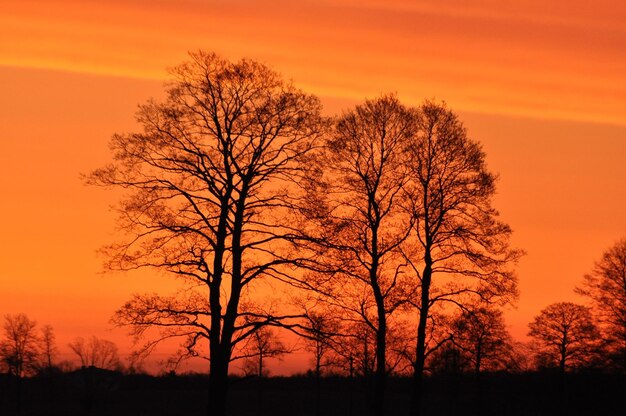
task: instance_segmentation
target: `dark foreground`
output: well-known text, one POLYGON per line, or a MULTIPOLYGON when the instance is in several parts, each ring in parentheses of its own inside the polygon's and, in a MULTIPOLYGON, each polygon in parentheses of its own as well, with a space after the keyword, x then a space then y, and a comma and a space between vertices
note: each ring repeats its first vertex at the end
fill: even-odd
MULTIPOLYGON (((626 409, 626 384, 624 376, 597 373, 569 374, 563 386, 555 373, 527 373, 523 374, 485 374, 479 384, 472 375, 461 375, 434 377, 427 380, 423 412, 424 416, 439 415, 610 415, 623 414, 626 409)), ((22 380, 21 389, 21 415, 117 415, 206 415, 207 403, 207 378, 203 376, 168 376, 126 375, 98 370, 88 370, 22 380)), ((315 378, 303 376, 284 378, 278 377, 263 379, 232 379, 228 414, 235 416, 260 415, 314 415, 319 402, 319 415, 368 415, 367 380, 336 377, 323 378, 318 386, 315 378)), ((393 377, 388 383, 387 415, 408 415, 411 379, 393 377)), ((17 415, 15 379, 0 375, 0 415, 17 415)))

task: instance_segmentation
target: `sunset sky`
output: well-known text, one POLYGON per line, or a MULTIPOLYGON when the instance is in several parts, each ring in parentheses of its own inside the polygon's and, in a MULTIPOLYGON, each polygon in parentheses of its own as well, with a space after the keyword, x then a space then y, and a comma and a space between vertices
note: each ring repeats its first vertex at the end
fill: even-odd
MULTIPOLYGON (((184 61, 189 50, 206 49, 233 59, 249 57, 266 63, 304 89, 321 97, 329 115, 386 92, 396 92, 404 103, 418 105, 425 97, 444 101, 462 117, 470 136, 482 142, 490 169, 500 174, 496 206, 514 230, 513 244, 528 253, 518 265, 521 299, 505 314, 513 335, 523 341, 530 319, 549 303, 566 300, 582 302, 572 291, 603 251, 626 233, 626 3, 620 0, 484 1, 339 0, 263 1, 233 0, 108 0, 1 0, 0 13, 0 315, 22 312, 56 330, 62 360, 72 358, 66 345, 73 337, 96 335, 116 341, 125 353, 131 345, 123 330, 110 328, 109 317, 133 292, 165 290, 172 285, 167 278, 146 273, 139 275, 102 275, 97 249, 115 238, 114 215, 108 207, 116 202, 117 194, 84 186, 79 176, 109 161, 107 143, 113 133, 135 130, 134 111, 147 98, 162 96, 162 82, 168 78, 166 68, 184 61)), ((286 362, 283 371, 302 370, 309 364, 302 357, 286 362)))

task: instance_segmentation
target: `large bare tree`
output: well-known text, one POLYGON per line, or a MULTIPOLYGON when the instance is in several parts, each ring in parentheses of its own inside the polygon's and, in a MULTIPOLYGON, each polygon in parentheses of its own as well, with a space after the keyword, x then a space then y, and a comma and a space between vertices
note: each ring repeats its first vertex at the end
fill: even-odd
POLYGON ((421 407, 422 382, 429 338, 427 328, 432 308, 441 303, 461 305, 471 301, 472 297, 489 301, 514 297, 516 293, 516 278, 508 266, 519 257, 520 252, 509 248, 510 227, 498 219, 498 212, 491 206, 495 192, 496 176, 488 171, 483 150, 478 142, 471 140, 458 117, 444 105, 431 102, 426 102, 417 109, 416 119, 417 131, 406 150, 411 182, 407 186, 409 196, 407 205, 414 218, 414 245, 405 254, 408 262, 412 265, 421 288, 415 303, 419 312, 414 367, 414 385, 412 415, 418 415, 421 407))
POLYGON ((592 272, 584 276, 583 285, 577 289, 578 293, 588 296, 593 302, 594 310, 598 312, 600 323, 607 341, 607 348, 614 365, 622 371, 626 371, 626 239, 621 239, 603 253, 602 257, 595 264, 592 272))
POLYGON ((253 301, 256 282, 268 276, 288 273, 281 267, 296 262, 286 243, 297 234, 288 217, 298 191, 296 184, 302 175, 306 156, 313 148, 324 124, 318 99, 295 88, 266 66, 250 60, 231 62, 211 53, 190 53, 190 60, 173 69, 165 102, 151 101, 140 107, 137 117, 143 131, 114 136, 110 144, 115 162, 93 172, 87 179, 92 184, 125 189, 127 194, 119 205, 119 222, 127 238, 107 248, 109 269, 128 270, 147 267, 164 270, 183 279, 189 284, 175 296, 136 295, 117 312, 114 319, 118 324, 131 325, 136 336, 142 336, 148 328, 158 327, 162 330, 159 337, 145 345, 148 352, 161 338, 184 337, 184 351, 192 355, 202 354, 199 345, 208 340, 210 368, 209 414, 216 416, 225 414, 229 364, 238 345, 263 325, 277 323, 281 318, 261 310, 253 301))
POLYGON ((320 299, 354 326, 362 322, 365 326, 364 334, 372 334, 375 346, 372 356, 375 365, 370 410, 373 415, 383 415, 385 386, 387 373, 387 341, 389 316, 406 302, 410 289, 404 276, 399 248, 410 234, 411 216, 402 208, 401 199, 408 176, 403 160, 403 150, 413 133, 414 120, 411 111, 401 104, 395 96, 391 95, 368 101, 345 113, 335 123, 334 128, 325 143, 325 151, 320 159, 320 173, 314 184, 317 215, 309 215, 317 221, 321 251, 319 259, 325 272, 313 275, 309 283, 321 295, 320 299))

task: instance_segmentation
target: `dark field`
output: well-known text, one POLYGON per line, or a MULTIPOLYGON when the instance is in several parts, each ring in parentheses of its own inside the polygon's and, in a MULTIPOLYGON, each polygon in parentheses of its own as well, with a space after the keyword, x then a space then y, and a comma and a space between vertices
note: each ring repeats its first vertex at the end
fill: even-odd
MULTIPOLYGON (((550 373, 528 373, 524 374, 484 374, 480 386, 472 375, 441 376, 427 379, 423 415, 621 415, 626 409, 626 385, 624 376, 597 373, 569 374, 563 388, 557 375, 550 373)), ((22 383, 21 415, 206 415, 207 403, 207 378, 203 376, 169 376, 125 375, 97 370, 26 379, 22 383)), ((234 416, 261 415, 316 415, 317 382, 315 378, 303 376, 286 378, 278 377, 262 379, 232 379, 229 401, 229 414, 234 416)), ((329 377, 321 380, 319 387, 320 415, 368 415, 367 380, 329 377)), ((387 415, 407 415, 411 380, 407 378, 393 378, 388 381, 387 415)), ((15 380, 0 375, 0 416, 17 415, 15 380)))

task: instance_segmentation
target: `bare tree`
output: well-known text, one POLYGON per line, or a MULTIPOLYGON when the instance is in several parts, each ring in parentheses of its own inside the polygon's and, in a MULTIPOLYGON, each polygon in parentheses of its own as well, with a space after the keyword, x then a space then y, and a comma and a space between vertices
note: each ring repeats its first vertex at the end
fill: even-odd
POLYGON ((4 339, 0 340, 0 362, 4 364, 10 373, 15 376, 16 384, 16 410, 18 415, 21 414, 21 409, 22 377, 36 370, 39 362, 39 339, 36 329, 36 322, 30 319, 23 313, 12 315, 5 315, 3 329, 4 339))
POLYGON ((407 160, 411 181, 407 187, 409 191, 408 206, 414 217, 414 246, 404 254, 416 273, 420 288, 416 303, 419 312, 414 367, 414 383, 412 414, 417 416, 420 412, 424 367, 428 346, 427 326, 432 307, 440 303, 463 304, 471 297, 508 299, 516 296, 516 280, 508 265, 519 257, 520 252, 510 249, 508 242, 512 230, 498 219, 498 212, 491 206, 495 190, 496 176, 487 170, 485 155, 479 143, 468 138, 466 131, 456 115, 444 105, 427 102, 418 108, 416 116, 417 132, 407 149, 407 160))
POLYGON ((299 194, 297 183, 304 175, 307 154, 314 148, 324 124, 318 99, 295 88, 266 66, 250 60, 230 62, 212 53, 191 53, 191 60, 173 69, 165 102, 151 101, 141 107, 137 116, 143 132, 114 136, 111 143, 115 163, 91 173, 88 183, 128 190, 119 207, 120 225, 129 238, 108 248, 109 269, 129 270, 147 267, 161 269, 183 279, 187 286, 175 296, 137 295, 116 313, 114 320, 119 325, 131 325, 136 336, 142 337, 150 327, 160 329, 160 335, 146 344, 144 351, 149 352, 161 339, 179 337, 184 338, 184 349, 190 355, 202 355, 201 344, 208 341, 210 368, 209 385, 209 415, 224 416, 228 382, 228 370, 234 349, 265 324, 275 324, 286 318, 246 307, 253 304, 257 281, 271 276, 284 278, 290 271, 284 266, 298 262, 298 253, 288 249, 288 243, 299 234, 288 217, 299 194))
POLYGON ((376 338, 371 328, 364 323, 360 322, 344 321, 341 338, 332 344, 334 357, 333 362, 333 366, 351 378, 356 377, 362 377, 366 379, 372 376, 375 372, 376 360, 375 356, 376 338))
POLYGON ((539 342, 541 353, 559 368, 560 374, 564 375, 566 369, 587 364, 591 358, 599 338, 599 333, 589 309, 583 306, 569 302, 558 302, 550 305, 541 311, 529 325, 529 335, 539 342))
POLYGON ((82 367, 93 367, 110 370, 118 370, 121 364, 116 344, 111 341, 102 339, 93 336, 87 340, 81 337, 76 338, 72 343, 68 344, 71 350, 79 357, 82 367))
POLYGON ((363 322, 369 329, 365 332, 372 334, 375 347, 371 354, 375 364, 371 411, 375 415, 383 414, 385 387, 387 372, 387 337, 389 316, 406 302, 408 289, 403 273, 399 247, 408 237, 411 225, 411 216, 401 207, 400 199, 407 176, 401 153, 413 132, 413 118, 411 112, 394 96, 384 96, 375 100, 369 100, 346 113, 336 121, 334 129, 325 144, 325 151, 320 161, 321 173, 315 185, 318 214, 312 217, 318 220, 322 243, 321 260, 332 277, 320 275, 323 279, 312 284, 322 296, 322 301, 341 311, 345 319, 363 322))
POLYGON ((338 341, 334 340, 340 332, 338 318, 329 310, 324 311, 306 311, 305 318, 309 323, 304 326, 309 329, 307 335, 304 339, 306 351, 313 353, 313 366, 314 373, 317 379, 321 378, 323 368, 333 364, 327 359, 333 348, 333 344, 338 341))
POLYGON ((321 383, 322 369, 333 364, 331 356, 333 351, 333 346, 339 333, 340 324, 337 318, 330 309, 319 311, 305 311, 305 318, 307 322, 303 325, 308 329, 304 338, 305 346, 305 350, 313 354, 313 365, 316 382, 316 397, 315 412, 316 416, 321 415, 321 383))
POLYGON ((494 370, 502 369, 507 367, 507 362, 512 350, 512 339, 506 327, 502 312, 489 305, 483 305, 464 310, 452 323, 452 341, 458 348, 472 366, 474 372, 478 376, 483 369, 494 370))
POLYGON ((268 375, 269 371, 266 367, 266 360, 272 358, 277 358, 279 359, 290 351, 277 336, 273 328, 268 326, 264 326, 253 333, 247 340, 246 345, 242 346, 240 358, 244 359, 244 372, 251 375, 253 374, 259 377, 264 377, 268 375))
POLYGON ((51 325, 46 325, 41 328, 41 344, 42 362, 46 367, 48 372, 52 371, 54 359, 58 352, 56 345, 56 337, 54 333, 53 329, 51 325))
POLYGON ((621 239, 606 251, 603 254, 600 260, 596 262, 591 273, 585 275, 582 286, 577 288, 577 292, 588 297, 593 301, 594 311, 598 312, 600 322, 607 344, 607 348, 614 365, 621 367, 621 371, 626 371, 626 239, 621 239))
POLYGON ((430 353, 427 361, 430 374, 446 374, 444 375, 457 374, 466 371, 469 364, 466 357, 457 345, 454 344, 451 339, 442 344, 442 346, 436 350, 430 353))
POLYGON ((270 326, 262 326, 249 337, 238 353, 233 359, 243 359, 243 371, 246 376, 250 376, 255 375, 257 378, 256 382, 257 388, 257 411, 259 415, 265 415, 264 396, 264 378, 270 374, 266 364, 267 359, 281 359, 283 355, 291 352, 278 337, 274 329, 270 326))
POLYGON ((39 337, 36 330, 36 322, 29 319, 24 313, 12 315, 5 315, 3 328, 4 338, 0 343, 0 358, 9 370, 10 374, 20 378, 37 368, 39 356, 39 337))

